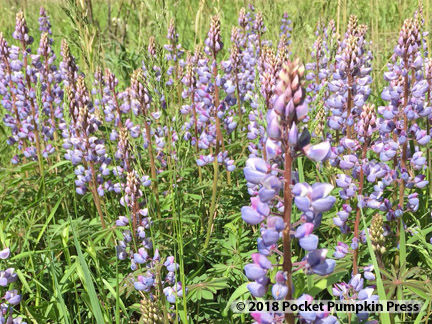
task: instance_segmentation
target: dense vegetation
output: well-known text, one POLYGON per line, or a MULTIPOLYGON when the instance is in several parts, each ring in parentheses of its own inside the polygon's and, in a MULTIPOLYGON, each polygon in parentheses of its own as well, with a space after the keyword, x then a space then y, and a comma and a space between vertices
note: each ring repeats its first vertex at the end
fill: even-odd
POLYGON ((0 284, 2 296, 0 323, 157 323, 427 323, 432 307, 431 219, 432 183, 430 139, 432 72, 429 43, 430 1, 304 1, 299 4, 281 2, 203 1, 4 1, 0 5, 3 12, 0 39, 0 189, 0 284), (379 314, 356 314, 320 312, 288 314, 270 313, 235 314, 230 303, 239 299, 314 300, 422 300, 421 313, 379 314))

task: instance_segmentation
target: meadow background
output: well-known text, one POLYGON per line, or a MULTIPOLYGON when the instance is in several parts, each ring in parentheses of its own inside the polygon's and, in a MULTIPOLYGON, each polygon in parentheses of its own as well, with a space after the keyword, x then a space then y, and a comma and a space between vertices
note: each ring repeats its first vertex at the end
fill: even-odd
MULTIPOLYGON (((6 264, 15 268, 19 278, 16 284, 24 299, 16 310, 30 323, 147 323, 142 317, 144 295, 137 294, 127 276, 129 263, 116 260, 115 240, 122 235, 114 225, 121 211, 117 200, 109 196, 104 199, 103 208, 108 226, 102 229, 90 194, 79 196, 75 191, 73 166, 66 161, 44 166, 46 172, 41 178, 35 170, 37 162, 18 165, 11 164, 14 148, 6 144, 9 129, 0 124, 0 245, 11 247, 12 255, 6 264)), ((247 138, 242 138, 229 148, 238 153, 230 187, 221 176, 217 201, 217 213, 208 249, 203 249, 211 196, 212 170, 204 170, 204 181, 200 185, 194 172, 195 158, 185 143, 178 145, 178 163, 171 163, 161 178, 160 191, 164 193, 161 203, 162 219, 154 219, 153 238, 165 255, 173 255, 179 264, 179 276, 188 288, 188 295, 176 304, 174 312, 182 323, 250 323, 250 317, 243 315, 233 315, 228 308, 231 300, 247 295, 243 266, 250 262, 250 252, 256 248, 255 233, 240 217, 240 208, 250 202, 242 169, 248 156, 239 154, 247 138), (182 185, 174 185, 180 178, 182 185)), ((186 0, 182 1, 106 0, 22 1, 0 0, 0 29, 8 41, 12 41, 16 13, 23 9, 31 35, 35 35, 34 50, 38 45, 38 18, 41 5, 46 9, 52 25, 55 53, 60 53, 61 40, 66 39, 81 71, 91 78, 97 67, 110 69, 119 80, 119 88, 129 84, 131 74, 146 60, 149 37, 154 36, 158 44, 165 45, 169 21, 174 18, 182 47, 192 51, 196 44, 202 44, 207 34, 211 16, 217 13, 220 17, 222 38, 228 45, 232 26, 237 25, 238 12, 249 3, 245 1, 210 1, 186 0)), ((373 62, 371 102, 380 105, 384 83, 383 74, 392 54, 403 20, 412 16, 418 5, 418 0, 385 1, 381 0, 310 0, 306 1, 250 1, 262 13, 267 30, 265 37, 277 42, 281 16, 287 11, 292 24, 290 51, 304 62, 309 62, 317 23, 335 19, 337 33, 343 35, 350 15, 356 15, 360 23, 369 26, 367 39, 372 41, 373 62)), ((412 243, 405 258, 413 267, 422 266, 422 270, 395 274, 395 278, 413 282, 402 289, 392 278, 384 282, 387 292, 393 288, 407 296, 420 296, 425 300, 431 300, 432 288, 428 279, 432 265, 426 231, 412 243)), ((349 259, 337 263, 336 276, 312 283, 309 290, 312 295, 329 296, 327 290, 333 283, 350 277, 348 270, 352 263, 349 259)), ((332 223, 333 211, 326 216, 320 231, 321 241, 333 246, 340 239, 340 233, 332 223)), ((424 197, 416 217, 423 230, 429 228, 431 193, 424 197)), ((419 316, 393 319, 394 323, 426 323, 432 311, 429 302, 419 316)), ((430 30, 432 2, 424 0, 425 29, 430 30)), ((305 164, 307 179, 317 179, 315 164, 305 164)), ((321 176, 328 181, 332 176, 332 171, 324 168, 321 176)), ((229 58, 227 46, 218 59, 229 58)), ((306 279, 298 275, 298 284, 306 286, 306 279)), ((180 109, 178 105, 169 108, 171 112, 180 109)))
MULTIPOLYGON (((223 39, 228 41, 231 33, 231 27, 237 24, 238 13, 242 7, 246 7, 251 2, 257 10, 263 13, 267 29, 266 37, 273 41, 278 38, 280 22, 283 13, 287 12, 292 22, 291 48, 294 56, 298 56, 307 61, 315 38, 315 32, 318 21, 326 23, 334 18, 336 25, 336 31, 340 34, 344 32, 350 15, 356 15, 360 23, 368 25, 369 39, 373 41, 374 65, 374 73, 382 73, 392 53, 402 23, 418 4, 418 0, 383 1, 377 0, 363 0, 357 1, 341 0, 288 2, 284 1, 192 1, 96 1, 81 0, 47 1, 34 0, 22 1, 2 0, 0 6, 3 13, 0 21, 4 35, 11 35, 15 25, 14 15, 21 8, 25 13, 30 29, 38 28, 38 13, 41 6, 48 10, 52 23, 54 39, 59 40, 63 38, 68 39, 81 69, 91 71, 97 66, 109 67, 122 82, 129 77, 132 71, 140 66, 143 54, 147 49, 149 36, 154 36, 159 44, 166 43, 166 32, 170 19, 175 19, 180 42, 185 49, 192 50, 196 44, 202 44, 207 34, 211 15, 220 14, 221 25, 226 27, 221 30, 223 39)), ((424 1, 425 28, 429 30, 431 6, 428 1, 424 1)), ((60 41, 56 41, 55 53, 60 49, 60 41)), ((224 51, 223 55, 228 57, 228 51, 224 51)))

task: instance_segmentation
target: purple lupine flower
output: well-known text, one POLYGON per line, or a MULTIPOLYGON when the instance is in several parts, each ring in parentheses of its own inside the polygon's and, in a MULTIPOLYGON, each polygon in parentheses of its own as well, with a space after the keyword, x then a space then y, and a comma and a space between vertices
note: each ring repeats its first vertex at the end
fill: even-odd
POLYGON ((0 259, 5 259, 9 258, 10 254, 10 249, 8 248, 6 248, 0 251, 0 259))
POLYGON ((342 242, 338 242, 334 253, 333 256, 338 259, 344 258, 348 252, 348 245, 342 242))
MULTIPOLYGON (((267 116, 266 148, 261 155, 254 145, 250 146, 251 154, 244 169, 244 176, 248 183, 248 191, 253 197, 251 206, 244 206, 241 211, 242 217, 247 223, 254 225, 260 224, 260 238, 258 238, 258 253, 252 255, 253 263, 245 266, 245 274, 252 282, 247 285, 249 290, 255 297, 264 297, 270 287, 274 299, 291 299, 293 295, 291 277, 293 271, 304 269, 306 274, 327 275, 334 271, 335 261, 326 258, 327 250, 318 249, 318 236, 312 233, 321 223, 322 213, 331 209, 336 200, 331 194, 333 185, 322 183, 311 184, 295 182, 283 172, 284 165, 282 160, 288 157, 295 160, 295 153, 303 154, 317 161, 323 161, 330 155, 331 146, 328 141, 318 144, 311 144, 309 133, 306 128, 301 126, 301 121, 306 120, 307 110, 301 80, 305 69, 296 61, 283 66, 278 76, 279 81, 274 91, 266 87, 262 88, 262 93, 266 96, 267 116), (288 236, 293 236, 299 240, 299 245, 307 252, 306 256, 299 264, 297 269, 287 267, 285 260, 291 255, 284 255, 283 271, 278 271, 273 283, 268 276, 272 266, 267 257, 278 251, 278 243, 281 238, 285 241, 287 237, 284 230, 289 227, 291 231, 288 236), (287 223, 285 207, 287 199, 292 201, 302 213, 300 220, 297 224, 287 223), (272 213, 284 212, 284 218, 272 213), (294 184, 288 192, 286 184, 294 184)), ((272 67, 270 52, 262 51, 261 68, 272 67)), ((249 132, 256 127, 256 134, 260 134, 256 121, 258 114, 251 114, 250 119, 249 132)), ((268 320, 278 322, 284 318, 273 314, 268 320)), ((253 316, 257 323, 264 323, 263 318, 257 314, 253 316)), ((268 81, 264 77, 264 82, 271 82, 272 75, 268 74, 268 81)))

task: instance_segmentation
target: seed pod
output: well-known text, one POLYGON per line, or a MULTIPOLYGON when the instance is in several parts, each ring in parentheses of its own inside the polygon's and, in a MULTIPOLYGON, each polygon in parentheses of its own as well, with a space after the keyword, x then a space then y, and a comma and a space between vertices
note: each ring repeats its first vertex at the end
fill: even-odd
POLYGON ((385 246, 385 240, 383 234, 383 223, 382 216, 378 213, 373 216, 370 228, 370 235, 372 243, 373 250, 377 252, 377 253, 384 254, 386 250, 385 246))
POLYGON ((315 118, 317 122, 317 125, 315 129, 315 134, 318 136, 322 136, 323 134, 324 129, 326 120, 327 119, 325 110, 323 106, 320 106, 318 109, 317 113, 315 118))
POLYGON ((163 317, 159 314, 160 312, 156 306, 156 301, 151 301, 151 300, 144 297, 141 301, 141 307, 142 319, 144 319, 144 323, 153 324, 159 324, 163 323, 163 317))
POLYGON ((273 103, 276 112, 280 115, 285 117, 286 122, 290 123, 302 120, 307 114, 307 105, 303 105, 305 96, 305 92, 303 88, 303 78, 305 70, 299 59, 297 57, 293 62, 289 61, 285 64, 279 74, 279 81, 276 87, 276 95, 273 103))

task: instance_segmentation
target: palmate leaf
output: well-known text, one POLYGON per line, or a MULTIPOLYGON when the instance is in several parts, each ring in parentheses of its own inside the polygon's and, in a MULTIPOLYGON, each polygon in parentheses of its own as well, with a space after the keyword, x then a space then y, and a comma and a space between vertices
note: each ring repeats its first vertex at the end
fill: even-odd
POLYGON ((224 289, 228 287, 227 282, 227 278, 216 278, 210 279, 205 275, 199 277, 194 279, 195 284, 188 285, 188 290, 187 299, 195 302, 199 300, 204 299, 210 300, 214 298, 213 294, 220 290, 224 289))
POLYGON ((217 264, 213 266, 212 273, 222 275, 228 278, 228 277, 232 279, 231 275, 235 274, 241 277, 243 276, 243 271, 240 265, 237 265, 230 260, 229 263, 225 264, 217 264))
POLYGON ((407 290, 425 299, 427 299, 428 290, 431 290, 428 288, 429 282, 424 281, 421 275, 425 272, 421 268, 415 267, 407 269, 406 267, 406 263, 401 263, 400 268, 395 268, 392 264, 390 272, 380 268, 380 272, 383 277, 383 283, 386 293, 388 299, 391 299, 395 297, 399 299, 403 299, 403 292, 407 290))
POLYGON ((429 283, 427 283, 419 281, 410 281, 404 284, 404 286, 410 291, 426 300, 432 300, 432 285, 429 283))

